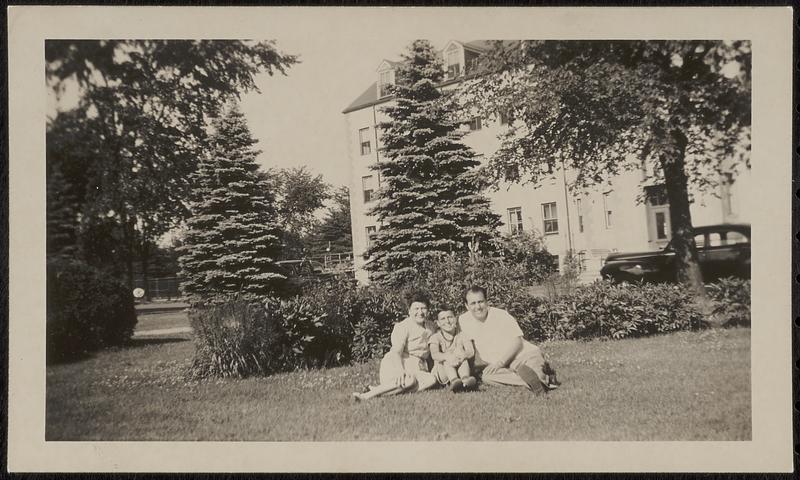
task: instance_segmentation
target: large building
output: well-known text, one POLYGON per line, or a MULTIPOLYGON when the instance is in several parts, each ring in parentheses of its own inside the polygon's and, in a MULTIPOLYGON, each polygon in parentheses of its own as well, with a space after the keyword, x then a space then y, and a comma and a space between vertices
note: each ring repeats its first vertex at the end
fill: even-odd
MULTIPOLYGON (((574 172, 556 168, 550 177, 536 186, 511 184, 486 192, 494 209, 503 219, 506 232, 533 231, 541 234, 550 253, 557 255, 561 265, 568 251, 572 250, 581 260, 583 280, 597 279, 604 258, 611 252, 654 250, 665 247, 670 237, 669 209, 662 185, 646 183, 652 173, 644 170, 627 172, 612 179, 608 184, 583 191, 571 191, 568 187, 574 172)), ((381 108, 393 100, 386 92, 386 86, 394 82, 397 62, 382 60, 376 69, 373 83, 344 110, 348 135, 348 151, 351 169, 350 195, 355 270, 358 281, 368 282, 364 255, 373 233, 381 228, 377 219, 367 213, 373 205, 372 199, 380 186, 379 174, 369 168, 373 163, 383 161, 378 124, 388 120, 381 108)), ((694 226, 728 222, 750 222, 749 197, 752 193, 750 171, 745 169, 735 178, 723 177, 717 191, 704 194, 693 192, 692 217, 694 226)), ((446 71, 445 79, 439 86, 443 89, 455 88, 469 72, 473 62, 487 47, 486 41, 469 42, 449 41, 441 51, 446 71)), ((463 141, 486 160, 499 146, 498 134, 505 127, 505 119, 466 118, 463 127, 468 132, 463 141)))

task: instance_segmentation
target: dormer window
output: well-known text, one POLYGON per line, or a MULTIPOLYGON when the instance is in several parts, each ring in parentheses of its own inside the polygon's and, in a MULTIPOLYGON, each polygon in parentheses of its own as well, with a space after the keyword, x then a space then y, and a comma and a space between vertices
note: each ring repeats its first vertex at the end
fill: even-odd
POLYGON ((447 78, 451 79, 460 76, 462 72, 461 59, 461 50, 456 44, 452 44, 445 50, 445 64, 447 72, 447 78))
POLYGON ((389 88, 392 85, 394 85, 394 71, 389 69, 379 72, 378 93, 378 97, 381 98, 390 95, 389 88))

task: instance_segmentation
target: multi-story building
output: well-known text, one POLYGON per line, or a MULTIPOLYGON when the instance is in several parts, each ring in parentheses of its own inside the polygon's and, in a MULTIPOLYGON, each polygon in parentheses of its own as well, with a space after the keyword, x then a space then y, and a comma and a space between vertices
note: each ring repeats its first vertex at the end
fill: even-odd
MULTIPOLYGON (((535 186, 511 184, 486 192, 495 211, 502 217, 506 231, 511 234, 521 231, 533 231, 541 234, 550 253, 558 256, 561 266, 568 251, 572 251, 581 259, 583 280, 597 279, 604 258, 611 252, 654 250, 665 247, 670 237, 669 206, 662 186, 645 181, 653 175, 645 170, 622 173, 605 185, 579 191, 567 187, 575 174, 568 169, 554 168, 550 177, 535 186)), ((386 92, 386 86, 395 82, 396 61, 382 60, 376 70, 374 82, 344 110, 349 138, 348 145, 351 170, 350 196, 355 270, 358 281, 368 282, 364 255, 373 233, 381 228, 377 219, 368 213, 381 183, 377 172, 370 169, 370 165, 382 161, 379 124, 388 120, 381 108, 393 100, 386 92)), ((693 191, 692 218, 695 226, 719 223, 750 222, 750 171, 745 169, 736 178, 724 177, 717 191, 703 194, 693 191)), ((439 86, 443 89, 455 88, 469 72, 473 62, 487 46, 486 42, 467 42, 451 41, 441 50, 446 70, 445 79, 439 86)), ((462 127, 467 133, 462 141, 487 160, 499 146, 498 134, 506 125, 506 118, 490 119, 477 117, 466 120, 462 127)))

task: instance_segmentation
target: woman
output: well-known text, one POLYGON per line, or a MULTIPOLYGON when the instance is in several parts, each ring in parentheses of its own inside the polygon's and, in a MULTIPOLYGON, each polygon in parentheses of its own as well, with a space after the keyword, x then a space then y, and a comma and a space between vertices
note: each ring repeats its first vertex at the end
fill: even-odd
POLYGON ((427 359, 429 355, 428 339, 435 330, 433 324, 428 320, 429 299, 423 292, 415 292, 407 297, 406 302, 408 306, 408 317, 395 325, 391 335, 391 349, 382 359, 379 374, 380 385, 376 387, 371 387, 365 392, 352 394, 356 400, 364 400, 383 395, 425 390, 436 384, 436 377, 428 371, 427 359))

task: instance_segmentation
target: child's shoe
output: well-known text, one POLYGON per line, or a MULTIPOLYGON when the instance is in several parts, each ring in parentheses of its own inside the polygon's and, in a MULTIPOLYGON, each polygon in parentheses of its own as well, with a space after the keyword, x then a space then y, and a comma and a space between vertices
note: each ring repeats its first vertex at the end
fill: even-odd
POLYGON ((462 380, 463 388, 466 390, 472 390, 476 388, 477 386, 477 381, 475 377, 471 376, 468 376, 461 379, 462 380))
POLYGON ((450 382, 449 386, 449 390, 454 393, 456 393, 462 391, 464 387, 463 383, 461 379, 455 379, 450 382))

